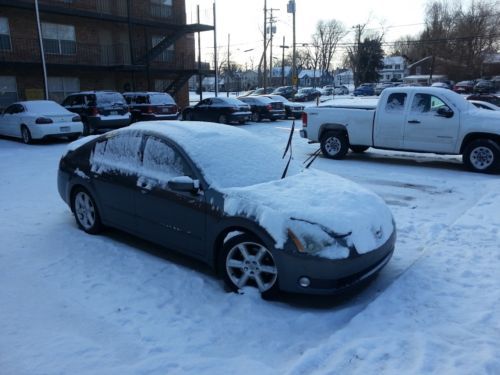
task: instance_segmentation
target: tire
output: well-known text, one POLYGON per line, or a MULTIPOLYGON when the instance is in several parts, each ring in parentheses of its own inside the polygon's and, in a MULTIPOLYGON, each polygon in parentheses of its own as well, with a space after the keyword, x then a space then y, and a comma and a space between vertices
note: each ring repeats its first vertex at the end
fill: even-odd
POLYGON ((82 135, 85 136, 91 135, 92 131, 89 123, 85 121, 84 123, 83 121, 83 131, 82 135))
POLYGON ((228 122, 227 117, 224 115, 220 115, 218 118, 218 123, 225 124, 229 123, 228 122))
POLYGON ((229 239, 223 246, 219 259, 218 269, 229 289, 236 292, 245 287, 250 286, 258 288, 263 298, 271 298, 277 295, 279 290, 278 283, 278 270, 274 261, 271 251, 265 247, 259 239, 253 235, 243 233, 229 239))
POLYGON ((193 118, 192 113, 189 112, 183 115, 183 120, 188 121, 192 121, 193 118))
POLYGON ((33 142, 33 140, 30 132, 27 126, 26 125, 22 125, 21 128, 21 135, 23 143, 28 144, 32 144, 33 142))
POLYGON ((261 121, 261 117, 260 116, 257 112, 253 112, 251 118, 253 122, 259 122, 261 121))
POLYGON ((465 148, 463 155, 463 162, 468 169, 475 172, 484 173, 493 173, 499 171, 500 167, 500 148, 499 144, 492 140, 488 139, 478 139, 469 143, 465 148))
POLYGON ((353 153, 362 153, 366 151, 369 147, 367 146, 358 146, 350 145, 349 147, 353 153))
POLYGON ((271 122, 275 122, 278 120, 275 118, 271 118, 270 120, 271 122))
POLYGON ((73 192, 71 202, 73 211, 78 227, 87 233, 92 234, 97 234, 102 231, 103 227, 95 201, 89 192, 82 188, 78 188, 73 192))
POLYGON ((240 120, 239 123, 241 125, 245 124, 246 121, 244 120, 240 120))
POLYGON ((67 138, 69 142, 72 142, 78 139, 79 137, 79 135, 71 135, 73 136, 68 136, 67 138))
POLYGON ((329 158, 334 159, 342 159, 346 154, 349 148, 347 136, 343 133, 335 131, 328 131, 322 136, 320 145, 323 155, 329 158))

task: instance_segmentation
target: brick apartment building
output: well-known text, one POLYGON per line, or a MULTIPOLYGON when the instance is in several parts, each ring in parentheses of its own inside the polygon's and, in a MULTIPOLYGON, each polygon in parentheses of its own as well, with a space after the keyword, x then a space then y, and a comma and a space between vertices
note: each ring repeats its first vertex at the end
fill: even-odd
MULTIPOLYGON (((197 73, 214 74, 207 70, 200 72, 195 61, 194 33, 214 30, 213 26, 201 24, 186 24, 185 0, 38 0, 43 44, 47 70, 49 98, 59 102, 69 93, 84 90, 115 90, 121 92, 135 90, 168 91, 174 95, 179 105, 184 106, 188 103, 188 79, 197 73)), ((40 47, 35 8, 35 0, 0 0, 0 108, 16 100, 42 99, 44 95, 44 86, 40 47)))

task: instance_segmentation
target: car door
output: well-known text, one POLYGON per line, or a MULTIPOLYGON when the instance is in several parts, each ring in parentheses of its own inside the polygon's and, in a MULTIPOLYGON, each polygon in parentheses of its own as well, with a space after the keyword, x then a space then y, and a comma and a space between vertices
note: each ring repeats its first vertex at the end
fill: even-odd
POLYGON ((148 136, 144 148, 143 158, 140 175, 136 192, 136 202, 138 222, 138 227, 143 237, 169 248, 182 251, 187 253, 202 254, 205 248, 206 205, 203 193, 183 192, 173 190, 168 185, 168 181, 175 177, 186 176, 196 179, 194 172, 188 162, 176 148, 165 140, 154 136, 148 136))
POLYGON ((195 106, 194 105, 192 113, 193 115, 193 120, 202 121, 209 121, 209 105, 211 104, 212 100, 211 98, 208 98, 201 101, 195 106))
POLYGON ((405 113, 408 100, 407 99, 407 94, 402 92, 396 92, 390 94, 385 101, 385 105, 380 105, 376 115, 374 131, 374 146, 379 147, 394 148, 398 149, 403 148, 405 113))
POLYGON ((102 220, 119 228, 134 232, 136 228, 136 217, 134 200, 140 164, 142 141, 142 135, 135 132, 125 132, 117 134, 108 135, 96 143, 90 157, 90 167, 93 186, 100 204, 102 220))
POLYGON ((5 110, 4 121, 3 134, 7 136, 16 137, 21 137, 21 132, 20 127, 22 122, 22 118, 25 113, 25 109, 20 103, 15 103, 10 106, 5 110))
POLYGON ((0 117, 0 133, 1 135, 10 136, 9 132, 11 131, 10 127, 13 120, 12 116, 15 105, 10 105, 10 106, 6 108, 0 117))
POLYGON ((454 152, 458 138, 460 121, 458 112, 452 110, 444 98, 435 95, 424 93, 416 93, 411 101, 411 105, 407 113, 404 134, 404 149, 411 150, 448 153, 449 152, 454 152), (442 114, 447 112, 447 115, 442 114))

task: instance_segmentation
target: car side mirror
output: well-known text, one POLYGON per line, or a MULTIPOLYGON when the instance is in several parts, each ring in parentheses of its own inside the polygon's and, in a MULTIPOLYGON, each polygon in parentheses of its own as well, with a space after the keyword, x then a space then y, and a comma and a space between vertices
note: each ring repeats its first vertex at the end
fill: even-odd
POLYGON ((175 177, 168 181, 168 187, 176 191, 196 193, 199 189, 200 187, 199 180, 194 180, 190 177, 186 176, 178 176, 180 177, 175 177))
POLYGON ((438 108, 437 113, 438 116, 442 117, 449 118, 453 117, 454 113, 450 108, 446 107, 440 107, 442 108, 438 108))

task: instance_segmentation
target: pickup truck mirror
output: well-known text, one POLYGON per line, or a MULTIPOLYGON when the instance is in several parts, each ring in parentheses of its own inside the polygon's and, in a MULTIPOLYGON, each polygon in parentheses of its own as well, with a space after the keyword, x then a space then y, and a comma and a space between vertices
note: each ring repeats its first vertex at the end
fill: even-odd
POLYGON ((445 106, 443 107, 438 108, 437 112, 437 116, 448 118, 449 118, 453 117, 454 113, 449 107, 445 106))

